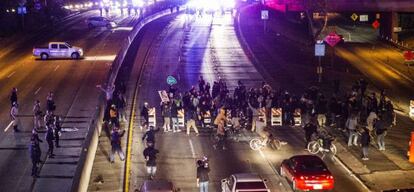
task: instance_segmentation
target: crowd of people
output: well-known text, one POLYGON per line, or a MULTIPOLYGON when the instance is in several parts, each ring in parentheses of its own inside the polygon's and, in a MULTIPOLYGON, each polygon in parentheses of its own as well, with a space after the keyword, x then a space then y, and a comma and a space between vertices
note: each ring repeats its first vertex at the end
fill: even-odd
MULTIPOLYGON (((46 98, 46 109, 44 114, 43 112, 39 100, 35 100, 32 111, 33 113, 33 123, 32 134, 30 138, 30 142, 28 147, 31 160, 32 160, 32 170, 31 174, 34 178, 38 176, 38 169, 41 164, 41 156, 42 152, 40 147, 40 143, 44 141, 39 138, 38 131, 44 130, 46 131, 45 135, 45 139, 48 146, 47 156, 50 158, 54 158, 54 147, 60 147, 59 142, 59 138, 61 134, 62 125, 62 121, 61 117, 55 114, 56 106, 54 100, 54 92, 49 92, 46 98)), ((18 93, 17 88, 12 88, 10 96, 10 102, 11 106, 10 113, 11 122, 9 126, 13 127, 14 132, 20 132, 21 124, 21 115, 19 114, 18 93)))
MULTIPOLYGON (((334 81, 332 88, 332 94, 325 94, 317 87, 310 87, 300 95, 294 95, 285 90, 274 90, 264 82, 258 87, 248 89, 240 80, 232 93, 227 87, 226 83, 223 79, 213 82, 212 86, 200 76, 197 84, 187 91, 181 92, 175 87, 171 85, 167 91, 170 100, 161 102, 160 107, 162 117, 164 121, 162 127, 165 132, 181 132, 178 120, 179 113, 182 108, 185 114, 186 132, 189 136, 192 127, 198 137, 200 128, 207 127, 205 118, 210 118, 217 129, 217 135, 222 138, 213 147, 226 149, 225 144, 226 131, 225 126, 229 124, 240 126, 240 119, 247 118, 252 131, 263 132, 263 127, 269 124, 272 108, 282 108, 282 119, 283 125, 294 126, 294 114, 299 111, 301 115, 301 125, 305 128, 306 144, 311 140, 310 135, 317 133, 320 128, 327 129, 329 133, 334 133, 328 129, 343 131, 348 138, 348 147, 362 145, 363 159, 367 160, 367 146, 376 135, 378 150, 385 150, 384 138, 387 130, 395 124, 395 115, 392 103, 386 96, 385 91, 381 91, 378 97, 375 92, 367 93, 368 83, 362 79, 355 82, 350 91, 341 91, 338 81, 334 81), (259 116, 265 116, 264 123, 260 123, 259 116), (257 131, 256 127, 261 127, 257 131)), ((149 121, 148 111, 150 107, 146 102, 141 111, 145 123, 149 121)))

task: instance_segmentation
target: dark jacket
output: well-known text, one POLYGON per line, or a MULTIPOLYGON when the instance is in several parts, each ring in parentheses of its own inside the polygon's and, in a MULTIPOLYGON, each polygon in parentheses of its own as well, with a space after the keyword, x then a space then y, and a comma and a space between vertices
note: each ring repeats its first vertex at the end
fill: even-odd
POLYGON ((210 172, 210 168, 209 167, 205 168, 204 166, 199 166, 197 169, 197 177, 199 180, 199 182, 204 182, 209 181, 209 177, 208 173, 210 172))
POLYGON ((362 147, 368 147, 370 143, 370 139, 371 139, 369 135, 368 131, 364 131, 361 136, 361 143, 362 147))
POLYGON ((111 136, 111 145, 114 146, 119 146, 121 145, 121 141, 120 138, 123 136, 124 132, 125 131, 119 132, 121 131, 112 131, 111 136))
POLYGON ((155 143, 155 135, 156 131, 152 129, 151 129, 147 131, 146 131, 142 138, 142 142, 143 141, 146 139, 147 142, 150 142, 155 143))
POLYGON ((317 127, 316 125, 312 123, 309 123, 304 126, 305 134, 306 135, 311 135, 317 132, 317 127))
POLYGON ((145 160, 148 156, 148 161, 146 162, 146 166, 156 166, 156 154, 160 152, 159 151, 153 147, 151 146, 147 147, 143 152, 143 153, 145 160))
POLYGON ((384 122, 382 119, 379 119, 375 122, 374 127, 377 135, 381 135, 382 134, 387 130, 384 122))
POLYGON ((53 128, 51 127, 49 127, 46 132, 45 137, 46 141, 50 141, 54 140, 54 135, 53 128))

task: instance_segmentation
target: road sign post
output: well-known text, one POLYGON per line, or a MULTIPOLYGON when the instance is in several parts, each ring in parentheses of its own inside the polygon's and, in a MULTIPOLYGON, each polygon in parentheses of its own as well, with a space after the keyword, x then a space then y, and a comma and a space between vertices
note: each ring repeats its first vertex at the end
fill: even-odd
POLYGON ((267 21, 269 18, 269 14, 268 10, 262 10, 261 13, 261 18, 263 21, 264 33, 266 33, 267 29, 266 27, 267 21))
POLYGON ((177 84, 177 80, 175 79, 176 78, 170 75, 168 76, 166 82, 167 80, 167 84, 171 86, 172 85, 177 84))
POLYGON ((318 73, 318 82, 321 83, 322 81, 322 72, 323 72, 322 70, 321 59, 324 55, 325 57, 325 44, 324 46, 323 41, 318 41, 315 45, 315 56, 319 57, 318 58, 317 75, 318 73))
POLYGON ((27 10, 25 6, 24 5, 20 5, 17 9, 18 16, 19 15, 21 15, 22 25, 22 29, 24 29, 24 15, 27 14, 27 10))
POLYGON ((351 18, 354 22, 354 27, 353 25, 354 29, 356 26, 356 22, 358 18, 358 15, 355 13, 354 12, 351 16, 351 18))

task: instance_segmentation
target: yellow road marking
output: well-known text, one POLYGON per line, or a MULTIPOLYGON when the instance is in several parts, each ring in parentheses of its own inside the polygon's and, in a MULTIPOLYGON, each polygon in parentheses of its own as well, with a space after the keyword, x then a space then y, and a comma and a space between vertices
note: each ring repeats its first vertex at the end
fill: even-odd
POLYGON ((131 157, 132 140, 133 128, 135 113, 136 104, 137 90, 138 90, 136 86, 134 93, 132 104, 131 114, 130 119, 128 132, 127 145, 126 157, 125 161, 126 161, 125 169, 124 188, 124 192, 128 192, 129 190, 129 179, 130 175, 131 157))

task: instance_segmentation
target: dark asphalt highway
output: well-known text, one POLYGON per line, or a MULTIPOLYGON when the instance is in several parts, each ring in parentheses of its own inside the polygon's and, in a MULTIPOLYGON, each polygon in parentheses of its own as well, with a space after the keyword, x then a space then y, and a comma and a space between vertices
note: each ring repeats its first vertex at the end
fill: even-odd
MULTIPOLYGON (((21 46, 0 57, 0 85, 3 89, 0 93, 2 108, 0 112, 0 123, 2 127, 0 133, 0 191, 58 191, 62 189, 70 189, 73 175, 79 156, 79 151, 86 134, 89 123, 94 113, 100 92, 95 86, 104 82, 107 72, 121 45, 133 24, 137 22, 138 16, 129 16, 114 15, 110 17, 119 23, 120 29, 110 30, 102 28, 88 29, 84 21, 87 17, 99 15, 99 11, 88 11, 72 18, 54 27, 54 28, 31 38, 21 46), (61 148, 55 149, 56 159, 44 159, 47 148, 46 142, 41 143, 42 159, 46 161, 40 172, 40 177, 34 181, 30 175, 31 169, 31 162, 27 148, 33 126, 32 113, 33 100, 40 99, 43 112, 45 110, 46 96, 49 91, 53 91, 55 95, 55 102, 57 106, 56 114, 63 116, 63 133, 61 139, 61 148), (43 45, 50 41, 66 41, 85 50, 85 58, 81 60, 53 60, 43 61, 35 60, 31 55, 32 46, 43 45), (21 132, 15 134, 12 129, 4 130, 10 122, 9 115, 10 106, 9 97, 10 91, 13 87, 17 87, 18 93, 19 111, 21 116, 21 132)), ((40 132, 40 137, 44 139, 44 132, 40 132)))
MULTIPOLYGON (((140 79, 138 99, 138 107, 142 106, 143 102, 147 102, 151 105, 157 107, 160 102, 157 91, 167 89, 166 79, 169 74, 177 77, 179 90, 183 92, 190 89, 192 85, 196 85, 198 77, 202 75, 206 81, 211 83, 220 78, 225 80, 230 89, 234 88, 238 80, 242 80, 247 87, 256 87, 263 81, 263 77, 249 60, 242 48, 236 35, 232 16, 228 14, 224 16, 216 15, 213 20, 209 15, 201 18, 182 14, 170 22, 162 19, 162 23, 167 22, 165 29, 159 32, 159 37, 152 45, 140 79)), ((158 158, 158 170, 156 178, 172 180, 183 191, 197 191, 195 176, 195 161, 204 155, 209 156, 212 170, 210 174, 211 179, 210 190, 215 191, 220 191, 220 180, 234 173, 255 172, 268 179, 268 184, 272 191, 290 191, 291 187, 278 173, 280 163, 284 159, 294 155, 307 153, 303 150, 304 143, 303 132, 298 128, 282 127, 275 130, 276 136, 289 143, 280 151, 270 151, 266 149, 262 153, 250 150, 247 142, 256 135, 246 131, 240 142, 230 142, 228 151, 214 150, 208 138, 208 133, 204 130, 202 135, 197 138, 194 134, 188 136, 182 132, 178 133, 158 133, 156 146, 160 151, 158 158)), ((143 145, 140 139, 143 132, 135 125, 133 140, 132 173, 130 182, 132 190, 138 188, 146 177, 145 168, 142 153, 143 145)), ((335 191, 363 191, 359 184, 347 172, 341 165, 334 161, 328 159, 324 160, 336 178, 335 191)), ((154 27, 154 31, 149 28, 147 33, 160 30, 154 27)), ((162 126, 162 122, 158 118, 158 126, 162 126)), ((139 108, 136 113, 139 118, 139 108)))

